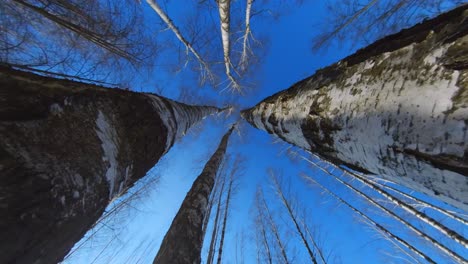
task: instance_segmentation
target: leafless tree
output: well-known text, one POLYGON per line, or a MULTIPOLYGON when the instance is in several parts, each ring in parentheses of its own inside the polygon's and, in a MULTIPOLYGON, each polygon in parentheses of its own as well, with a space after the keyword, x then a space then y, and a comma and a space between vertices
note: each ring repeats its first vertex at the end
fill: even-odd
POLYGON ((387 236, 395 240, 400 243, 405 247, 412 252, 416 254, 430 263, 436 263, 435 261, 405 240, 394 234, 382 225, 376 222, 364 213, 356 208, 333 192, 321 184, 316 180, 312 177, 302 173, 301 176, 304 180, 312 185, 318 186, 324 191, 328 194, 332 196, 340 202, 348 207, 359 215, 364 219, 381 231, 387 236))
MULTIPOLYGON (((336 175, 332 174, 324 165, 319 165, 315 162, 304 157, 302 158, 313 166, 326 173, 325 174, 330 176, 337 181, 353 191, 369 203, 375 206, 383 211, 390 216, 396 219, 406 227, 424 239, 432 245, 452 258, 457 261, 461 263, 466 261, 463 257, 440 242, 431 236, 422 231, 410 223, 406 220, 399 216, 394 212, 388 209, 376 201, 371 197, 342 179, 336 175)), ((337 167, 333 167, 335 170, 339 170, 337 167)), ((348 173, 345 170, 343 173, 344 174, 348 173)), ((331 166, 333 166, 330 162, 331 166)))
MULTIPOLYGON (((265 199, 262 189, 258 188, 256 196, 256 202, 258 205, 259 220, 267 222, 265 224, 271 232, 273 236, 275 243, 279 250, 279 254, 282 262, 287 264, 291 262, 288 257, 287 252, 286 246, 280 235, 280 231, 279 230, 278 225, 274 219, 271 211, 265 199)), ((265 245, 269 248, 268 244, 265 245)))
POLYGON ((129 0, 109 1, 87 0, 83 1, 45 0, 9 0, 0 2, 0 61, 26 69, 45 72, 49 74, 61 75, 66 74, 75 78, 88 79, 95 81, 110 81, 120 84, 131 79, 128 73, 129 69, 138 72, 151 63, 159 49, 154 40, 149 38, 147 29, 143 23, 144 19, 139 7, 135 2, 129 0), (125 75, 121 70, 125 67, 125 75), (112 71, 107 70, 112 67, 112 71))
POLYGON ((223 137, 215 152, 207 162, 201 174, 198 176, 184 200, 167 233, 164 238, 153 263, 199 263, 201 259, 201 251, 203 240, 202 224, 205 216, 209 197, 212 191, 217 172, 226 152, 228 140, 234 128, 234 124, 223 137))
POLYGON ((287 212, 288 217, 293 223, 296 231, 299 236, 301 241, 307 250, 309 257, 311 262, 316 264, 318 263, 314 252, 313 247, 318 251, 321 258, 324 263, 326 263, 322 251, 319 247, 316 247, 317 243, 312 238, 313 246, 310 246, 308 240, 307 240, 305 231, 303 227, 301 227, 300 221, 297 216, 297 214, 294 210, 290 201, 287 197, 280 182, 279 175, 270 168, 268 171, 270 181, 272 184, 275 192, 279 199, 281 203, 285 208, 287 212))

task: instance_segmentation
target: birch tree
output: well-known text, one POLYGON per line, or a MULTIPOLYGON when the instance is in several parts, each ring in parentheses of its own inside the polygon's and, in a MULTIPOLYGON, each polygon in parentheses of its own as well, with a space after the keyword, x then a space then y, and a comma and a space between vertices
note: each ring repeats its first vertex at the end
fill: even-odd
POLYGON ((220 20, 220 25, 222 42, 223 52, 223 57, 225 69, 226 76, 228 77, 230 83, 229 86, 236 91, 240 92, 240 86, 239 84, 232 74, 231 67, 232 69, 232 64, 230 56, 231 50, 231 45, 230 34, 231 36, 230 27, 230 12, 231 0, 216 0, 217 2, 220 20))
POLYGON ((155 258, 153 263, 200 263, 201 259, 201 250, 203 242, 203 235, 202 228, 203 220, 206 215, 206 211, 208 200, 214 185, 215 177, 226 152, 228 141, 234 127, 233 125, 223 137, 218 147, 206 164, 202 172, 197 178, 189 191, 163 240, 159 250, 155 258))
POLYGON ((210 114, 219 113, 222 109, 209 106, 190 106, 153 94, 136 93, 119 89, 108 89, 94 85, 36 75, 1 67, 0 72, 0 154, 0 189, 2 205, 0 209, 1 263, 55 263, 60 261, 101 215, 108 204, 145 175, 172 146, 176 140, 184 135, 191 126, 210 114))
POLYGON ((244 34, 242 40, 243 40, 242 47, 242 51, 240 59, 239 66, 241 71, 244 72, 246 71, 249 63, 249 58, 252 54, 251 48, 250 47, 250 43, 249 39, 253 38, 250 26, 251 13, 253 2, 256 0, 246 0, 245 25, 245 29, 244 34))
POLYGON ((454 206, 468 211, 468 172, 465 160, 468 147, 465 130, 468 114, 466 97, 468 76, 466 66, 466 56, 459 56, 468 52, 466 31, 462 30, 465 22, 468 5, 464 5, 447 13, 380 40, 335 64, 318 71, 310 77, 295 84, 290 88, 267 98, 252 108, 243 111, 242 116, 254 126, 315 154, 337 165, 343 165, 360 172, 375 174, 413 189, 436 197, 454 206))

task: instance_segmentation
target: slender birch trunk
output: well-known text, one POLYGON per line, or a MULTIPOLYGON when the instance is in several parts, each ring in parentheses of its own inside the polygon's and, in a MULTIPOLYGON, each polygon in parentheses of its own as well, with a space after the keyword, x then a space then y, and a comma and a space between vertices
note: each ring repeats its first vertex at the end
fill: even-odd
POLYGON ((371 204, 377 207, 389 215, 396 219, 406 227, 427 241, 432 245, 450 257, 457 261, 464 264, 467 260, 465 259, 454 251, 442 244, 431 236, 428 235, 414 226, 410 223, 390 210, 375 201, 369 196, 344 181, 337 176, 331 173, 327 170, 318 165, 312 161, 305 159, 317 168, 321 170, 348 188, 352 190, 371 204))
POLYGON ((246 6, 245 21, 245 29, 243 39, 242 51, 240 60, 239 65, 242 72, 245 72, 248 66, 249 60, 250 51, 249 42, 249 38, 251 35, 250 21, 251 15, 251 11, 254 0, 247 0, 246 6))
POLYGON ((230 176, 226 200, 226 204, 224 212, 223 222, 222 223, 222 228, 220 236, 220 242, 217 259, 217 264, 221 264, 224 241, 228 217, 230 200, 231 200, 232 187, 234 179, 233 178, 235 171, 233 171, 230 176))
POLYGON ((231 0, 217 0, 218 9, 220 18, 220 27, 222 40, 223 52, 223 56, 225 68, 225 72, 230 82, 230 86, 235 90, 240 91, 240 86, 237 81, 233 76, 231 70, 232 65, 230 57, 231 42, 230 41, 230 10, 231 0))
POLYGON ((171 147, 176 139, 182 137, 191 126, 210 114, 217 113, 222 110, 215 107, 186 105, 152 94, 137 93, 118 89, 108 89, 94 85, 36 75, 1 67, 0 72, 0 189, 1 196, 0 217, 0 263, 58 263, 74 245, 99 218, 110 201, 124 192, 147 173, 171 147))
POLYGON ((282 189, 279 183, 276 175, 272 174, 270 174, 270 178, 273 185, 276 193, 281 202, 286 209, 289 217, 293 223, 300 238, 302 242, 306 248, 309 255, 310 261, 315 264, 317 264, 317 261, 315 255, 312 250, 301 227, 300 227, 292 208, 290 203, 287 198, 286 198, 282 189))
POLYGON ((215 177, 226 152, 228 140, 234 128, 233 125, 223 137, 218 147, 206 164, 202 172, 197 178, 189 191, 163 240, 159 250, 155 258, 153 263, 163 264, 170 263, 200 263, 201 259, 200 255, 203 241, 202 225, 206 212, 207 202, 213 188, 215 177))
POLYGON ((198 61, 202 67, 202 79, 206 78, 210 81, 213 81, 214 79, 213 73, 211 72, 210 68, 206 62, 201 56, 194 48, 190 42, 184 37, 178 28, 165 12, 163 10, 155 0, 145 0, 150 6, 158 15, 161 19, 166 25, 176 36, 179 40, 185 47, 189 51, 193 54, 198 61))
POLYGON ((274 236, 276 244, 280 250, 280 255, 282 258, 282 263, 288 264, 290 263, 288 259, 285 246, 282 241, 279 232, 278 228, 275 222, 268 206, 265 200, 264 195, 262 191, 258 191, 258 195, 259 203, 260 201, 262 208, 261 206, 260 210, 264 210, 265 214, 262 214, 262 217, 266 217, 271 230, 274 236))
POLYGON ((392 191, 408 199, 417 203, 416 207, 421 206, 425 208, 429 208, 453 219, 468 226, 468 221, 452 212, 448 210, 439 207, 425 201, 399 190, 398 189, 388 185, 380 183, 376 181, 372 181, 373 183, 378 185, 384 188, 392 191))
POLYGON ((207 260, 207 264, 209 264, 213 263, 215 252, 215 248, 218 235, 218 230, 219 218, 221 213, 221 209, 222 197, 224 189, 225 183, 225 179, 223 179, 218 198, 217 204, 217 208, 213 226, 212 234, 211 237, 209 250, 207 260))
POLYGON ((423 212, 420 212, 410 205, 399 199, 389 193, 382 188, 358 174, 348 171, 348 175, 352 176, 353 179, 356 179, 389 200, 416 218, 434 228, 449 238, 460 244, 466 248, 468 247, 468 240, 463 237, 462 235, 434 219, 423 212))
POLYGON ((412 252, 430 263, 436 263, 435 261, 412 245, 403 239, 398 236, 394 234, 383 226, 379 224, 373 220, 365 214, 358 209, 353 206, 340 197, 330 190, 315 180, 310 176, 303 174, 300 175, 304 180, 316 185, 339 201, 344 204, 363 218, 371 224, 381 231, 387 236, 395 240, 412 252))
POLYGON ((468 150, 468 135, 466 131, 468 120, 468 79, 467 56, 461 56, 468 53, 468 37, 465 29, 468 5, 464 5, 449 12, 382 39, 335 64, 318 71, 312 76, 294 85, 290 88, 267 98, 255 106, 242 112, 243 117, 254 126, 267 131, 292 144, 312 152, 329 161, 362 172, 375 174, 413 189, 434 196, 461 209, 468 210, 468 166, 466 161, 468 150))

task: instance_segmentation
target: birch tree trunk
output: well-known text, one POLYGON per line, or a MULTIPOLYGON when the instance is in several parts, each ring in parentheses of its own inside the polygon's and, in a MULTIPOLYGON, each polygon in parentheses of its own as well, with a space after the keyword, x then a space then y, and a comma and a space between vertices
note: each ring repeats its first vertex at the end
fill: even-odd
POLYGON ((127 190, 150 169, 191 126, 207 115, 219 112, 219 108, 202 106, 189 106, 152 94, 137 93, 118 89, 108 89, 94 85, 47 77, 0 67, 0 238, 0 263, 58 263, 101 215, 110 201, 127 190))
POLYGON ((230 10, 231 0, 216 0, 217 2, 220 19, 220 26, 222 41, 223 51, 223 55, 225 68, 225 72, 230 82, 230 86, 236 91, 240 91, 240 86, 237 81, 233 76, 231 70, 232 62, 231 64, 230 53, 231 46, 230 37, 230 10))
POLYGON ((290 88, 267 98, 255 106, 242 112, 243 117, 254 126, 267 131, 290 143, 317 154, 322 158, 361 172, 375 174, 413 189, 434 196, 457 207, 468 210, 468 137, 466 131, 468 127, 468 46, 467 26, 468 4, 378 41, 337 63, 318 71, 310 77, 297 83, 290 88))
POLYGON ((189 263, 200 263, 201 259, 200 255, 203 241, 202 228, 203 220, 206 214, 207 202, 214 185, 215 177, 226 152, 228 140, 235 126, 232 126, 228 132, 223 137, 217 149, 206 164, 202 172, 197 178, 189 191, 163 240, 159 250, 155 258, 153 263, 163 264, 170 263, 178 264, 189 263))

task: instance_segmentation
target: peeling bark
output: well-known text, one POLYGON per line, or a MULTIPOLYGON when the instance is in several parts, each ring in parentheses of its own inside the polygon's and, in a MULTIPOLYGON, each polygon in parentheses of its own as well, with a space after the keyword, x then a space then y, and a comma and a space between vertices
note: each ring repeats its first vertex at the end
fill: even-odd
POLYGON ((337 165, 343 165, 361 172, 375 174, 413 189, 434 196, 454 206, 468 211, 468 133, 468 66, 467 5, 463 6, 378 41, 335 64, 318 71, 310 77, 297 83, 290 88, 267 98, 252 108, 243 111, 242 116, 254 126, 313 153, 337 165))
POLYGON ((0 72, 0 235, 0 263, 58 263, 73 246, 98 219, 112 199, 123 193, 147 172, 173 144, 176 139, 184 134, 191 125, 199 121, 206 115, 218 112, 219 108, 191 106, 180 103, 152 94, 137 93, 118 89, 111 89, 67 80, 45 77, 1 67, 0 72))
POLYGON ((202 223, 206 213, 207 203, 212 190, 217 172, 226 152, 228 140, 234 128, 234 125, 223 137, 218 147, 206 164, 202 172, 197 178, 189 191, 163 240, 159 250, 155 258, 153 263, 163 264, 170 263, 180 264, 185 263, 200 263, 201 259, 200 255, 203 241, 202 223))

